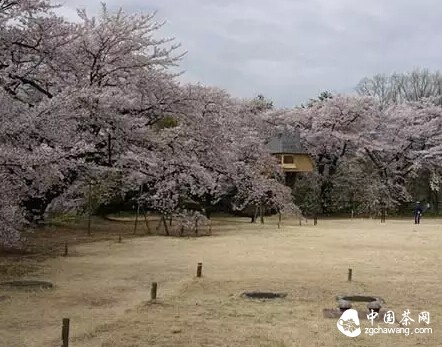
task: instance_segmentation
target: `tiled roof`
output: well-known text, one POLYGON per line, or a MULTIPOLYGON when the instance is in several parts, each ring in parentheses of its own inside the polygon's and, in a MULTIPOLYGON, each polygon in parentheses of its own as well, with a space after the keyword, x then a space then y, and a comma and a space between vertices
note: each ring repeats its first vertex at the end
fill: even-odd
POLYGON ((303 147, 301 143, 299 131, 295 130, 291 132, 286 131, 278 133, 278 134, 270 139, 267 144, 267 148, 271 154, 285 153, 290 154, 288 153, 297 154, 307 154, 307 151, 303 147))

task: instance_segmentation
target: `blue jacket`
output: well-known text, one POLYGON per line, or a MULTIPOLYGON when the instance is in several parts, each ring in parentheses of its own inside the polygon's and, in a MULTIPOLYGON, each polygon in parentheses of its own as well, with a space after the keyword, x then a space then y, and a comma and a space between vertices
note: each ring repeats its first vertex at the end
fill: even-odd
POLYGON ((417 204, 415 208, 415 215, 420 214, 424 213, 423 212, 423 209, 420 204, 417 204))

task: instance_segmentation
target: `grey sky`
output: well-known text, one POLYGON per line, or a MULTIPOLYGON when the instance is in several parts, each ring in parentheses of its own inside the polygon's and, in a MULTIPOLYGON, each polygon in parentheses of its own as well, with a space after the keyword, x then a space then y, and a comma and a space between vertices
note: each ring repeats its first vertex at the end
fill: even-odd
MULTIPOLYGON (((273 100, 277 106, 289 107, 303 103, 325 90, 350 94, 360 79, 378 73, 405 72, 417 67, 439 70, 442 62, 442 27, 440 20, 442 4, 439 0, 274 0, 110 0, 106 2, 111 9, 122 7, 128 12, 134 12, 158 10, 158 18, 168 20, 160 34, 167 36, 174 36, 188 52, 180 65, 185 72, 181 79, 187 82, 199 82, 220 87, 239 97, 251 97, 262 94, 273 100)), ((101 2, 97 0, 64 0, 63 14, 72 19, 75 15, 75 8, 86 8, 90 14, 96 14, 101 2)))

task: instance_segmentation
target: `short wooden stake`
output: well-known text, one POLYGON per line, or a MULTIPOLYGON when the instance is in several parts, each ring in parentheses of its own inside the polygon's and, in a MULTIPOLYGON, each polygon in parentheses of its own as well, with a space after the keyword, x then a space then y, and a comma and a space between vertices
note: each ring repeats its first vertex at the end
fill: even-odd
POLYGON ((69 347, 69 329, 70 319, 68 318, 63 318, 62 323, 62 347, 69 347))
POLYGON ((66 240, 64 247, 64 255, 65 257, 68 256, 68 244, 66 240))
POLYGON ((152 282, 151 291, 151 300, 154 301, 156 300, 157 296, 157 286, 158 288, 157 282, 152 282))
POLYGON ((204 265, 200 262, 199 264, 198 262, 197 269, 197 277, 201 277, 202 275, 202 265, 204 265))
POLYGON ((352 270, 350 267, 348 270, 348 281, 352 281, 352 270))
POLYGON ((317 217, 315 214, 314 219, 314 225, 317 225, 317 217))

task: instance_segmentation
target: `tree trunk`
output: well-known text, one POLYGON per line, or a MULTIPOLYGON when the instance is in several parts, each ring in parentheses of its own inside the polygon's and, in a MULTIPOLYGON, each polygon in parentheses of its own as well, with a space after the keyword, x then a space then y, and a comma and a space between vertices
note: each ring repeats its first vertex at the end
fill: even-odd
POLYGON ((90 181, 89 184, 89 189, 88 206, 88 235, 91 235, 91 223, 92 205, 92 185, 90 181))
POLYGON ((251 223, 256 223, 257 217, 259 212, 258 208, 259 208, 256 204, 255 208, 255 212, 253 216, 252 215, 252 219, 251 223))
POLYGON ((133 234, 136 234, 137 227, 138 221, 139 209, 139 205, 137 208, 135 221, 133 234))
POLYGON ((259 208, 260 212, 260 220, 261 224, 264 224, 264 220, 263 209, 262 203, 261 203, 259 208))
POLYGON ((151 231, 149 226, 147 214, 144 209, 143 207, 143 213, 146 227, 148 234, 151 234, 151 231))
POLYGON ((137 206, 135 222, 133 235, 134 234, 136 234, 138 219, 139 214, 140 210, 140 203, 139 201, 142 194, 142 191, 143 187, 141 184, 139 191, 139 195, 137 201, 137 206))
POLYGON ((158 232, 160 228, 163 221, 163 218, 161 217, 158 224, 156 228, 157 233, 158 232))
POLYGON ((170 235, 166 219, 164 215, 162 215, 162 219, 165 230, 166 235, 169 236, 170 236, 170 235))
POLYGON ((108 164, 111 168, 112 164, 112 147, 111 143, 112 137, 111 139, 111 135, 109 132, 108 137, 108 164))

